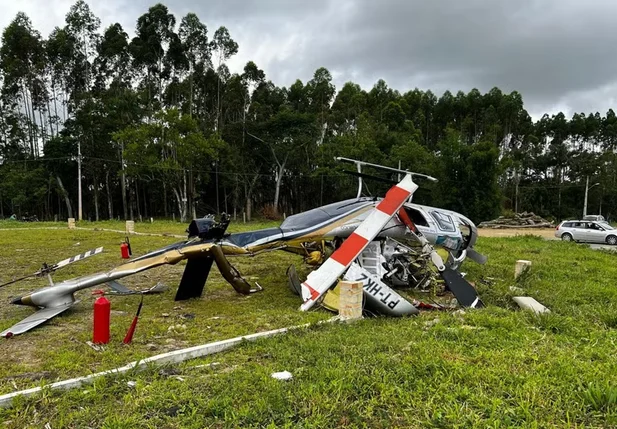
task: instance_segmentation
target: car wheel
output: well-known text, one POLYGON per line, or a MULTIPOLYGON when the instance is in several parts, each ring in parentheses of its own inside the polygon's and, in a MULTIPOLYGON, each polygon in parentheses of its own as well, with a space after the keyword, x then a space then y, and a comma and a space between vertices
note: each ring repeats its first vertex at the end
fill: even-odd
POLYGON ((607 236, 606 243, 610 245, 616 245, 617 243, 617 236, 612 235, 608 237, 607 236))
POLYGON ((565 234, 562 234, 561 239, 564 241, 572 241, 573 238, 571 234, 567 233, 563 233, 565 234))

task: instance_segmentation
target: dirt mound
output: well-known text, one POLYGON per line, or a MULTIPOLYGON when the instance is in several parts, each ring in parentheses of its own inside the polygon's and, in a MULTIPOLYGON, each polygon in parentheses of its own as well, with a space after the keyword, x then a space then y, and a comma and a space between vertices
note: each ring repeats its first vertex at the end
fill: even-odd
POLYGON ((479 228, 503 229, 516 228, 553 228, 556 226, 549 221, 541 217, 536 215, 532 212, 523 212, 510 217, 501 216, 493 220, 483 222, 478 225, 479 228))

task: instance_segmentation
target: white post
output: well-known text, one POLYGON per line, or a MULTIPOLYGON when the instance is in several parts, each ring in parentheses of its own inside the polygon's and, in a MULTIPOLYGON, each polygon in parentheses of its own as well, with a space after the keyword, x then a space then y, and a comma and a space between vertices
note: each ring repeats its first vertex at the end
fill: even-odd
POLYGON ((75 218, 68 218, 68 228, 70 229, 74 229, 75 227, 75 218))
POLYGON ((135 222, 133 221, 126 221, 126 231, 128 234, 132 234, 135 232, 134 229, 135 222))
POLYGON ((82 213, 82 185, 81 178, 82 174, 81 169, 81 163, 82 159, 80 146, 80 141, 78 138, 78 220, 81 221, 83 220, 82 213))

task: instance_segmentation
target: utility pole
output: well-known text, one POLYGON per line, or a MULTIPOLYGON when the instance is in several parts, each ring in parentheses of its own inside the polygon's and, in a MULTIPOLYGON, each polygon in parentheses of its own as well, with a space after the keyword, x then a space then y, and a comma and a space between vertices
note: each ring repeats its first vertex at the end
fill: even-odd
POLYGON ((590 188, 589 183, 589 178, 587 175, 586 181, 585 196, 584 201, 583 216, 584 218, 587 214, 588 190, 598 185, 601 183, 597 183, 593 184, 590 188))
POLYGON ((587 204, 588 198, 589 180, 589 176, 587 176, 586 181, 585 193, 584 202, 583 215, 583 219, 587 214, 587 204))
POLYGON ((81 182, 82 177, 81 166, 82 158, 80 146, 80 142, 78 139, 78 220, 82 222, 82 180, 81 182))

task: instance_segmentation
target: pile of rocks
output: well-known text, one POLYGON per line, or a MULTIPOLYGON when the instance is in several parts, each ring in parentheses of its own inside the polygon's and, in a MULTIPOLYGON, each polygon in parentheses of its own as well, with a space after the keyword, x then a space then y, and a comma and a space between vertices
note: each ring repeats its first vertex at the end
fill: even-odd
POLYGON ((501 216, 493 220, 483 222, 478 225, 479 228, 504 229, 510 228, 514 229, 527 228, 554 228, 555 225, 543 218, 534 214, 533 212, 522 212, 511 217, 501 216))

